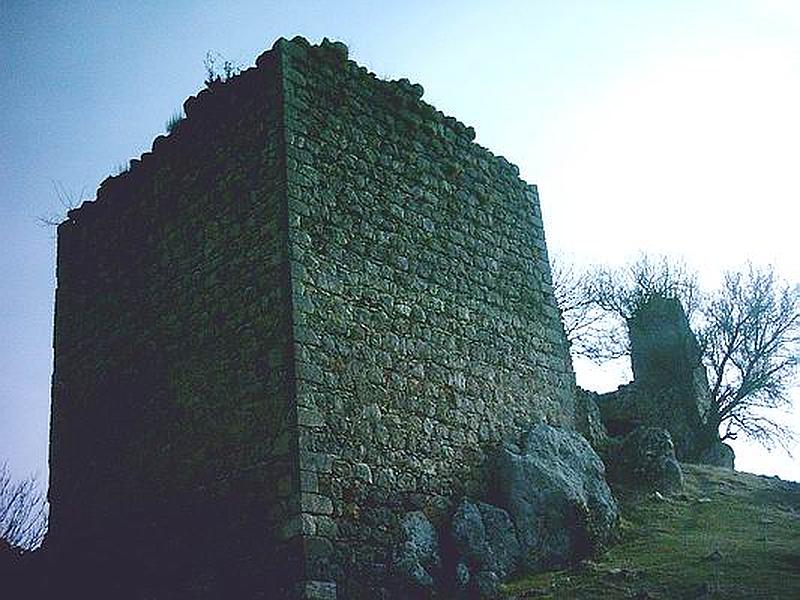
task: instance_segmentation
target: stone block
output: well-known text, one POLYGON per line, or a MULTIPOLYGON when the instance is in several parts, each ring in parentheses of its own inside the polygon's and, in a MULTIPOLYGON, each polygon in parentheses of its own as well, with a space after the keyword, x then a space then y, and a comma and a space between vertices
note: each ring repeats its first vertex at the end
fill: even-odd
POLYGON ((318 410, 301 406, 298 406, 298 425, 315 428, 324 426, 325 420, 318 410))
POLYGON ((297 600, 337 600, 337 586, 335 582, 317 581, 304 581, 296 586, 297 600))
POLYGON ((355 466, 355 477, 360 480, 364 481, 371 484, 373 480, 372 475, 372 471, 369 465, 362 463, 357 463, 355 466))
POLYGON ((280 530, 280 539, 287 540, 301 535, 306 536, 313 535, 317 532, 316 523, 313 516, 305 513, 300 513, 289 518, 283 525, 280 530))
POLYGON ((317 473, 313 471, 300 471, 300 491, 304 492, 319 493, 319 479, 317 473))
POLYGON ((318 494, 301 492, 300 497, 300 508, 303 512, 307 512, 312 514, 331 515, 333 512, 333 507, 331 499, 325 496, 318 494))
POLYGON ((319 473, 330 473, 333 465, 333 456, 330 454, 300 450, 299 455, 299 467, 303 470, 315 471, 319 473))

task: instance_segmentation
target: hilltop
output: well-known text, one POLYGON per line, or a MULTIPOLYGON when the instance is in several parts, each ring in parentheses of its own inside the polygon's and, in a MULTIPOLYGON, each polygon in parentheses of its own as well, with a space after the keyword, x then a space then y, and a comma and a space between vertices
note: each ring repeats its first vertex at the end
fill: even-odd
POLYGON ((800 598, 800 483, 732 471, 715 467, 684 464, 685 488, 681 493, 668 497, 617 486, 614 491, 620 501, 623 520, 619 538, 605 553, 570 570, 537 574, 517 579, 506 586, 506 596, 518 598, 641 598, 662 599, 693 598, 800 598))

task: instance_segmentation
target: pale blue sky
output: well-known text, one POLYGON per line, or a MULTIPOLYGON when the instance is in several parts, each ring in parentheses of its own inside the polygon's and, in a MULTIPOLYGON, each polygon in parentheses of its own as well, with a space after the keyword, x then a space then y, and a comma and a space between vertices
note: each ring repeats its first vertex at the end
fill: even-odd
MULTIPOLYGON (((19 476, 34 470, 46 478, 54 270, 54 232, 37 226, 35 217, 59 212, 52 181, 90 198, 100 181, 123 163, 145 151, 186 97, 202 87, 204 55, 211 49, 247 66, 278 37, 300 34, 317 43, 324 35, 348 43, 351 57, 385 78, 406 77, 425 86, 425 100, 477 129, 477 141, 519 165, 524 178, 539 185, 549 246, 585 262, 623 260, 642 249, 683 255, 711 283, 720 269, 749 259, 774 262, 785 276, 800 281, 797 237, 800 151, 800 3, 789 0, 734 1, 434 2, 40 2, 0 0, 0 303, 0 453, 19 476)), ((800 463, 740 446, 739 466, 798 479, 800 463)), ((579 364, 578 378, 597 387, 613 382, 579 364)))

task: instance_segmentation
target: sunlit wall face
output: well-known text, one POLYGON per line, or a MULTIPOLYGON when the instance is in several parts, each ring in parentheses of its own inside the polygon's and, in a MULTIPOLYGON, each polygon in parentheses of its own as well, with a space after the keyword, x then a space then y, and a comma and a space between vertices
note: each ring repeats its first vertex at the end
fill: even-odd
MULTIPOLYGON (((237 2, 234 9, 222 3, 175 2, 121 7, 94 3, 72 4, 68 10, 45 3, 6 2, 0 10, 0 108, 4 116, 0 132, 0 341, 0 453, 20 476, 36 469, 46 481, 54 268, 53 233, 36 225, 36 217, 61 211, 51 181, 63 183, 79 201, 120 164, 145 151, 183 100, 203 86, 203 58, 210 49, 247 65, 278 37, 301 34, 317 42, 325 35, 348 43, 353 58, 383 77, 407 77, 424 85, 429 102, 476 128, 479 142, 519 165, 524 178, 539 185, 549 248, 574 255, 578 261, 621 261, 642 249, 683 255, 712 286, 720 269, 749 259, 774 262, 784 276, 800 281, 796 228, 800 180, 797 176, 800 105, 800 4, 792 0, 712 0, 701 2, 407 2, 401 3, 237 2)), ((740 444, 738 466, 796 478, 800 465, 779 454, 765 458, 740 444)), ((588 386, 597 379, 579 364, 578 377, 588 386)), ((800 414, 792 419, 800 430, 800 414)))

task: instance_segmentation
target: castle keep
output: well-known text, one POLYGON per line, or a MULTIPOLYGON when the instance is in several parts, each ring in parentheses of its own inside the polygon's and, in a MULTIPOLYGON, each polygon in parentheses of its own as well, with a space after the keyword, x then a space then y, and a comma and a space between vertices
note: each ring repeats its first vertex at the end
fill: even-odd
POLYGON ((342 43, 311 46, 300 38, 279 41, 249 69, 225 83, 219 82, 184 103, 186 118, 121 175, 105 180, 96 195, 59 226, 51 450, 51 530, 46 545, 64 568, 60 584, 113 597, 174 598, 374 597, 375 584, 390 579, 390 556, 400 513, 419 508, 437 522, 464 493, 479 495, 485 484, 485 455, 500 439, 538 420, 571 425, 574 378, 552 290, 537 190, 519 179, 517 168, 474 143, 474 131, 423 102, 421 86, 380 80, 348 59, 342 43))

